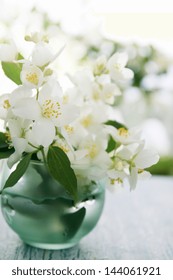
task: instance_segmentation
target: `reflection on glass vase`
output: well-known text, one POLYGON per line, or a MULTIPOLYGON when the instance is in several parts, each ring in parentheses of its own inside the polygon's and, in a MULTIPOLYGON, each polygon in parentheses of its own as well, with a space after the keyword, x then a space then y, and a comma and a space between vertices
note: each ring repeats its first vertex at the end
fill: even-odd
MULTIPOLYGON (((27 171, 14 187, 4 189, 2 193, 1 204, 3 216, 9 225, 19 236, 25 243, 35 247, 47 249, 60 249, 72 247, 76 244, 95 227, 99 219, 103 209, 105 192, 104 187, 102 183, 93 184, 81 188, 79 197, 80 197, 79 201, 75 206, 73 201, 61 185, 56 182, 49 174, 46 168, 43 164, 32 161, 28 167, 27 171)), ((4 161, 1 181, 2 179, 2 186, 11 172, 4 161)))

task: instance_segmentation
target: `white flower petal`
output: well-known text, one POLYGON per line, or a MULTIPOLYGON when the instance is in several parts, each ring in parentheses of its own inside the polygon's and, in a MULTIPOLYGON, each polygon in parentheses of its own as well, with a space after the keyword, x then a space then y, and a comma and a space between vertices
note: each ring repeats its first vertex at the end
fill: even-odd
POLYGON ((135 157, 134 162, 139 169, 143 169, 151 166, 152 165, 157 163, 159 159, 159 155, 154 151, 150 150, 143 150, 135 157))
POLYGON ((127 63, 128 59, 128 57, 126 53, 114 53, 116 54, 112 55, 108 61, 107 66, 110 71, 112 68, 113 67, 117 67, 115 68, 119 67, 119 69, 121 69, 125 67, 127 63))
POLYGON ((51 121, 47 119, 40 119, 38 122, 34 123, 34 124, 30 133, 29 139, 32 144, 37 143, 38 146, 48 147, 53 141, 55 138, 55 128, 52 122, 53 121, 51 121))
POLYGON ((147 171, 144 171, 140 173, 139 172, 138 177, 139 179, 146 180, 151 178, 151 173, 147 171))
POLYGON ((1 95, 0 98, 0 118, 4 120, 6 119, 10 106, 11 108, 10 100, 9 102, 10 95, 8 94, 3 94, 5 95, 1 95))
POLYGON ((16 103, 12 109, 13 113, 17 116, 25 119, 32 120, 36 120, 40 119, 41 115, 41 109, 38 102, 35 99, 31 98, 23 98, 16 103))
POLYGON ((10 134, 12 138, 16 137, 20 137, 21 135, 21 127, 18 121, 14 119, 10 119, 8 122, 8 126, 10 131, 10 134))
POLYGON ((132 168, 130 173, 130 177, 129 175, 128 180, 130 185, 130 189, 133 190, 136 188, 138 176, 138 169, 136 168, 132 168))
POLYGON ((20 86, 18 88, 13 91, 10 95, 10 98, 9 98, 11 106, 15 105, 20 99, 32 97, 33 95, 33 94, 32 90, 27 88, 28 87, 20 86))
POLYGON ((47 100, 51 99, 58 98, 62 97, 62 90, 59 84, 56 80, 52 79, 51 80, 44 84, 41 90, 39 95, 39 99, 38 99, 41 104, 47 100))
POLYGON ((19 161, 21 157, 21 155, 15 152, 11 155, 10 156, 7 161, 7 164, 10 169, 14 166, 13 165, 19 161))
POLYGON ((17 137, 12 139, 13 145, 15 149, 15 152, 8 158, 7 163, 8 167, 10 168, 21 159, 22 154, 25 150, 27 146, 27 142, 26 139, 21 138, 17 138, 17 137))
POLYGON ((39 42, 41 43, 36 44, 34 49, 32 53, 32 63, 40 67, 41 67, 50 63, 53 58, 53 55, 50 50, 47 44, 43 42, 39 42))
POLYGON ((20 154, 21 155, 25 150, 27 146, 27 144, 28 144, 26 139, 22 138, 20 138, 14 137, 12 140, 14 148, 15 148, 16 153, 20 154))
POLYGON ((52 120, 55 124, 55 125, 59 126, 63 126, 67 125, 71 123, 78 117, 79 113, 79 109, 74 105, 61 105, 61 115, 57 118, 52 119, 52 120))
POLYGON ((134 77, 134 73, 131 69, 125 68, 121 71, 123 72, 121 73, 123 78, 129 80, 133 78, 134 77))

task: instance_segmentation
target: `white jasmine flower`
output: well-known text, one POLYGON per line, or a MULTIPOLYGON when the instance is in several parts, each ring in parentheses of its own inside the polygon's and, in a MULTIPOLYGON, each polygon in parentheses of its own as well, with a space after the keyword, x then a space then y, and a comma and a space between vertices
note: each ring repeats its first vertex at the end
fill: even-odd
POLYGON ((129 129, 122 127, 118 129, 117 129, 113 127, 109 127, 109 131, 112 136, 114 139, 122 144, 126 145, 137 142, 141 142, 141 132, 137 129, 135 128, 129 129))
POLYGON ((55 126, 61 127, 62 126, 67 125, 71 122, 77 117, 78 113, 76 106, 69 104, 63 104, 63 100, 60 95, 61 95, 61 91, 60 87, 58 83, 52 83, 52 87, 50 83, 46 84, 45 84, 40 92, 37 100, 34 98, 28 97, 30 98, 26 98, 20 99, 17 103, 16 102, 12 108, 13 113, 17 116, 26 119, 33 120, 37 121, 42 119, 43 118, 47 119, 53 122, 55 126))
POLYGON ((76 106, 75 105, 66 103, 64 104, 62 95, 62 91, 58 83, 46 83, 43 87, 39 94, 38 101, 41 107, 42 116, 44 117, 52 120, 55 126, 61 127, 70 123, 75 119, 77 118, 78 114, 78 110, 76 106))
POLYGON ((89 104, 82 108, 79 120, 81 127, 82 125, 87 131, 94 132, 95 134, 100 131, 101 127, 100 127, 103 123, 107 121, 108 117, 108 115, 109 107, 108 107, 104 104, 100 104, 99 106, 96 104, 90 104, 89 102, 89 104), (101 113, 102 112, 104 113, 101 113))
POLYGON ((23 64, 23 67, 20 76, 22 82, 24 86, 31 88, 39 88, 42 84, 44 80, 43 73, 40 68, 27 62, 23 64))
POLYGON ((118 96, 122 95, 121 94, 121 91, 120 90, 115 84, 111 83, 107 84, 106 83, 103 87, 102 92, 102 100, 106 103, 112 105, 113 105, 115 101, 115 97, 118 96))
POLYGON ((143 177, 149 176, 149 173, 144 170, 144 168, 147 168, 158 162, 159 158, 158 154, 154 151, 152 150, 144 149, 144 143, 143 141, 140 145, 136 143, 124 146, 121 146, 117 152, 116 155, 120 160, 122 160, 126 161, 129 165, 129 175, 127 177, 129 181, 131 189, 134 189, 136 186, 137 180, 139 176, 142 177, 142 173, 145 172, 143 175, 146 174, 143 177))
POLYGON ((110 159, 108 155, 105 150, 106 148, 107 142, 104 136, 98 135, 95 139, 90 136, 86 137, 80 144, 77 150, 82 151, 82 155, 84 155, 79 159, 72 159, 72 165, 76 173, 81 176, 90 178, 92 180, 100 179, 105 177, 107 168, 110 164, 110 159))
POLYGON ((107 67, 110 73, 111 78, 116 81, 127 79, 131 79, 133 78, 133 74, 132 70, 129 69, 125 67, 127 63, 128 59, 128 57, 126 53, 116 53, 112 56, 111 56, 107 63, 107 67))
POLYGON ((106 68, 107 61, 106 56, 102 55, 104 56, 101 56, 98 58, 97 59, 94 63, 93 68, 93 73, 96 77, 97 75, 99 76, 105 73, 107 69, 106 68))
POLYGON ((121 95, 121 93, 118 87, 114 84, 113 83, 99 84, 95 82, 94 82, 92 86, 91 99, 92 100, 95 102, 101 102, 112 105, 113 103, 114 105, 115 97, 121 95))

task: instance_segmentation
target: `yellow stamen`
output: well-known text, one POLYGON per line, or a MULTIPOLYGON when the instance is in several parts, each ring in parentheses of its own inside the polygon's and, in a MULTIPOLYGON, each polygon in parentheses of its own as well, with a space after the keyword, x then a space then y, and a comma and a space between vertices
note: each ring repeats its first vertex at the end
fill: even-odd
POLYGON ((81 124, 86 128, 88 128, 92 123, 92 119, 93 119, 92 115, 89 115, 85 117, 81 120, 81 124))
POLYGON ((117 71, 121 72, 122 70, 122 65, 120 63, 116 63, 115 65, 114 63, 114 67, 117 71))
POLYGON ((69 134, 73 133, 74 129, 72 126, 68 125, 64 126, 64 127, 68 134, 69 134))
POLYGON ((4 110, 5 109, 9 109, 11 106, 8 99, 4 100, 3 105, 4 110))
POLYGON ((124 166, 123 167, 123 162, 122 161, 118 161, 115 166, 116 170, 121 171, 122 171, 124 166))
POLYGON ((122 127, 118 129, 118 132, 119 136, 128 137, 129 135, 129 133, 127 129, 123 127, 122 127))
POLYGON ((39 79, 37 73, 33 72, 29 72, 31 73, 27 73, 26 76, 26 80, 31 83, 35 85, 38 85, 39 81, 39 79))
POLYGON ((100 74, 104 73, 105 68, 105 64, 103 63, 99 63, 101 64, 97 64, 94 68, 94 74, 95 76, 98 75, 102 75, 100 74))
POLYGON ((42 108, 42 113, 44 117, 49 118, 58 118, 61 114, 60 110, 60 106, 59 102, 54 102, 51 100, 47 100, 43 103, 42 108))
POLYGON ((121 178, 115 178, 117 179, 110 178, 110 184, 113 185, 116 183, 120 184, 124 183, 123 182, 121 178))
POLYGON ((100 99, 100 96, 98 91, 93 91, 92 95, 94 100, 96 100, 96 101, 100 99))
POLYGON ((58 147, 61 149, 66 153, 70 152, 69 151, 69 148, 65 145, 61 144, 58 144, 58 147))
POLYGON ((9 131, 7 131, 4 133, 8 143, 9 142, 12 140, 11 135, 9 131))
POLYGON ((138 174, 140 174, 144 172, 144 170, 142 169, 138 169, 138 174))
POLYGON ((105 97, 109 99, 110 98, 114 95, 110 92, 107 92, 105 95, 105 97))
POLYGON ((93 159, 97 156, 98 152, 97 145, 95 144, 93 144, 87 147, 88 151, 87 157, 88 156, 92 159, 93 159))
POLYGON ((67 104, 69 100, 69 99, 68 95, 64 95, 66 96, 63 96, 63 104, 67 104))

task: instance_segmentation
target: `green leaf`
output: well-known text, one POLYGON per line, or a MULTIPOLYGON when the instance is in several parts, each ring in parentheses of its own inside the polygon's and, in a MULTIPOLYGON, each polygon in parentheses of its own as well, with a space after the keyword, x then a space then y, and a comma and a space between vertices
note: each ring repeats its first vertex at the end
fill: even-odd
MULTIPOLYGON (((1 62, 2 68, 6 76, 18 85, 22 84, 20 77, 20 75, 22 68, 22 63, 6 62, 1 62)), ((23 59, 23 56, 20 54, 18 54, 18 59, 23 59)))
POLYGON ((16 168, 10 175, 7 180, 4 186, 4 188, 12 187, 12 186, 16 184, 26 171, 28 167, 32 154, 27 154, 19 163, 16 168))
POLYGON ((108 121, 104 124, 112 126, 118 129, 120 128, 124 128, 127 129, 127 127, 125 125, 114 120, 110 120, 108 121))
POLYGON ((116 147, 116 142, 111 135, 108 142, 108 145, 106 151, 106 152, 110 153, 109 152, 113 151, 116 147))
POLYGON ((0 148, 8 148, 7 139, 4 133, 0 132, 0 148))
POLYGON ((73 213, 70 213, 66 214, 63 216, 62 217, 63 224, 69 229, 67 233, 67 237, 66 235, 65 238, 71 239, 77 232, 79 229, 83 221, 86 214, 86 210, 84 207, 73 213))
POLYGON ((70 165, 70 162, 66 154, 58 147, 54 147, 50 146, 47 157, 47 162, 49 171, 52 177, 64 186, 64 187, 74 199, 75 201, 77 198, 77 180, 74 172, 70 165))
POLYGON ((13 152, 14 154, 14 149, 12 148, 10 149, 0 149, 0 159, 8 158, 13 152))

